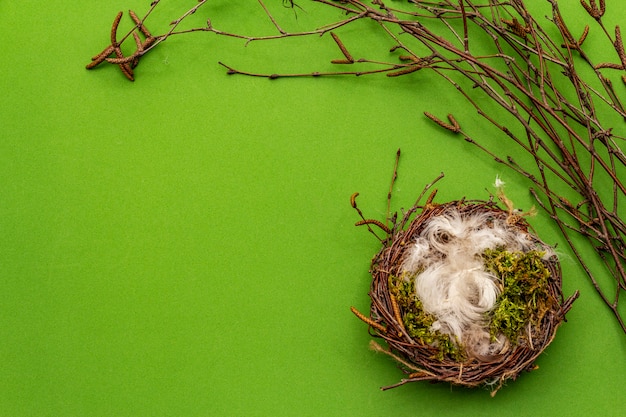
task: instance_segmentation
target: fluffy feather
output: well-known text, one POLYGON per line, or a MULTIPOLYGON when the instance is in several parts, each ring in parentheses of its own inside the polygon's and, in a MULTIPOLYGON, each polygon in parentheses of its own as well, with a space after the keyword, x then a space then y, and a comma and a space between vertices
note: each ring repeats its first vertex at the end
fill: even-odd
POLYGON ((500 354, 508 348, 508 342, 501 337, 494 341, 490 336, 485 321, 485 313, 493 308, 500 291, 496 277, 484 269, 482 254, 487 249, 504 248, 511 251, 526 251, 537 248, 533 241, 502 221, 494 218, 488 213, 481 212, 476 214, 464 215, 454 209, 442 215, 431 218, 424 226, 420 234, 408 249, 403 260, 402 268, 406 275, 414 278, 417 297, 421 300, 424 310, 437 318, 431 330, 451 335, 452 339, 464 344, 469 354, 484 359, 500 354))

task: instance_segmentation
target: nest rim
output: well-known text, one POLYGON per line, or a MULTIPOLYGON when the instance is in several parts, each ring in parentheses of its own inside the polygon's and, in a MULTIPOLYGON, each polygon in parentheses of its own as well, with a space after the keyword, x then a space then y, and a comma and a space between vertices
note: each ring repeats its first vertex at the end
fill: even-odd
POLYGON ((522 372, 535 369, 534 362, 553 340, 557 329, 565 320, 565 316, 578 296, 578 291, 565 300, 562 289, 562 273, 558 259, 554 256, 542 261, 550 273, 548 284, 549 295, 556 301, 555 307, 547 311, 537 326, 529 327, 525 342, 516 345, 503 354, 488 361, 480 361, 474 358, 458 361, 446 356, 441 360, 434 358, 437 348, 423 343, 410 337, 404 328, 404 324, 397 319, 397 305, 389 290, 389 277, 400 270, 403 256, 412 237, 420 231, 426 221, 453 208, 465 215, 479 211, 489 212, 490 216, 504 220, 521 233, 526 233, 532 241, 545 247, 549 247, 529 230, 530 226, 524 217, 499 207, 493 200, 485 201, 476 200, 468 201, 463 199, 442 204, 433 204, 429 201, 423 206, 415 206, 387 231, 387 238, 382 240, 383 248, 372 258, 370 271, 372 279, 369 295, 371 300, 370 313, 370 335, 386 340, 387 350, 372 340, 372 348, 392 356, 398 363, 407 376, 395 384, 383 388, 383 390, 418 381, 444 382, 467 387, 490 386, 493 396, 507 380, 515 380, 522 372), (420 207, 422 211, 416 217, 412 216, 420 207))

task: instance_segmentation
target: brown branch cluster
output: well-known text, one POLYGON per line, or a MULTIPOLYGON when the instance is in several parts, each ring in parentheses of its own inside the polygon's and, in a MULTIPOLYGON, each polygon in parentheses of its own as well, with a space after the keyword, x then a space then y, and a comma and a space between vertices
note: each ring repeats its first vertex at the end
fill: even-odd
POLYGON ((150 32, 136 14, 136 13, 129 9, 129 15, 136 25, 137 30, 133 30, 131 34, 135 42, 136 50, 132 55, 124 56, 121 47, 121 43, 117 38, 118 27, 123 16, 123 12, 119 12, 114 19, 111 30, 110 43, 105 49, 91 59, 91 61, 86 67, 88 70, 94 68, 104 62, 107 62, 111 64, 118 65, 125 77, 131 81, 134 81, 134 68, 139 64, 139 58, 158 40, 150 32), (141 39, 137 31, 143 34, 144 40, 141 39))
MULTIPOLYGON (((185 33, 201 30, 208 30, 208 28, 193 29, 184 31, 177 31, 178 26, 187 18, 192 15, 209 0, 198 0, 197 4, 179 17, 170 23, 170 28, 166 33, 155 36, 147 29, 145 22, 159 4, 161 0, 153 0, 148 11, 141 20, 134 11, 129 10, 129 15, 136 25, 119 40, 117 36, 119 24, 123 16, 123 12, 118 12, 113 22, 110 37, 110 44, 98 54, 91 58, 91 62, 86 65, 86 69, 92 69, 105 62, 118 66, 126 78, 131 81, 134 81, 134 69, 138 64, 140 60, 146 53, 171 36, 176 34, 185 33), (132 37, 135 43, 135 51, 130 55, 124 56, 121 47, 124 42, 132 37), (143 34, 144 40, 141 40, 139 33, 143 34)), ((210 21, 208 23, 210 27, 210 21)))
MULTIPOLYGON (((623 127, 606 125, 612 114, 626 120, 626 110, 611 79, 617 70, 625 83, 626 55, 620 27, 608 28, 604 21, 608 4, 603 0, 581 0, 581 4, 616 53, 613 62, 594 62, 593 51, 585 51, 584 43, 593 29, 586 25, 578 37, 562 16, 557 0, 546 0, 550 10, 550 19, 536 19, 522 0, 410 0, 406 3, 377 0, 312 0, 312 2, 339 10, 345 15, 343 19, 310 31, 290 33, 281 28, 262 1, 258 1, 277 31, 274 35, 252 36, 218 30, 208 19, 206 26, 183 30, 176 29, 180 23, 207 2, 202 0, 172 23, 166 34, 155 36, 149 48, 135 40, 137 52, 127 57, 121 56, 120 45, 131 33, 118 42, 113 29, 110 44, 88 67, 104 62, 120 66, 125 75, 147 51, 174 35, 200 31, 242 39, 246 43, 287 37, 331 34, 340 55, 332 62, 348 69, 336 71, 287 74, 262 74, 238 69, 223 63, 228 73, 271 78, 313 76, 359 75, 383 73, 390 77, 403 76, 426 70, 433 72, 457 90, 460 96, 486 121, 501 132, 501 146, 489 146, 473 136, 451 114, 446 121, 426 111, 426 117, 480 149, 496 161, 514 170, 532 183, 531 191, 539 203, 554 220, 586 274, 625 332, 626 326, 618 300, 626 290, 626 227, 624 206, 626 202, 626 156, 623 151, 624 137, 617 133, 623 127), (356 58, 339 36, 342 28, 362 19, 374 21, 389 39, 391 52, 402 52, 387 62, 356 58), (473 40, 477 31, 488 36, 491 45, 473 40), (518 159, 507 151, 513 145, 526 157, 518 159), (596 251, 596 258, 586 255, 589 244, 596 251), (485 102, 502 110, 502 115, 495 114, 485 102), (608 283, 603 277, 608 275, 612 278, 608 283), (490 100, 478 99, 479 94, 490 100)), ((140 28, 159 1, 155 0, 144 18, 136 21, 132 33, 138 31, 151 38, 140 28)), ((287 1, 287 6, 295 8, 296 3, 287 1)), ((365 222, 366 227, 381 225, 365 222)))

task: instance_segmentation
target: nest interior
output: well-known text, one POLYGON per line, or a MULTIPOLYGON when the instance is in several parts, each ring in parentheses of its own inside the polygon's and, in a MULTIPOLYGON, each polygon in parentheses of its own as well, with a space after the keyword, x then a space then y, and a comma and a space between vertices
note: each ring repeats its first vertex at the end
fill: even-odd
MULTIPOLYGON (((453 212, 463 216, 478 215, 488 223, 505 224, 537 248, 550 248, 529 231, 529 225, 523 216, 516 215, 511 209, 505 211, 492 201, 461 201, 442 204, 420 206, 422 212, 409 221, 418 206, 410 210, 390 229, 379 253, 373 258, 371 266, 372 281, 370 293, 371 303, 370 318, 366 320, 369 324, 372 335, 385 339, 388 349, 373 341, 372 347, 393 357, 407 375, 400 382, 382 389, 392 388, 409 382, 424 381, 446 382, 467 387, 490 386, 493 394, 509 379, 515 380, 521 372, 534 369, 535 360, 553 340, 557 328, 563 321, 578 293, 564 300, 562 289, 562 274, 558 260, 552 252, 541 257, 541 270, 545 271, 545 279, 539 301, 535 300, 538 295, 534 294, 528 304, 536 309, 525 315, 525 322, 512 327, 519 330, 503 338, 502 331, 493 325, 493 311, 487 312, 483 315, 491 343, 498 346, 498 350, 489 355, 476 355, 466 348, 467 340, 462 340, 443 325, 435 323, 437 316, 421 321, 433 328, 422 334, 416 332, 411 321, 422 312, 429 318, 430 311, 419 311, 422 306, 413 286, 414 275, 407 277, 406 262, 408 252, 416 240, 420 237, 433 219, 453 212), (415 299, 415 305, 407 301, 407 295, 415 299)), ((505 290, 500 283, 499 294, 503 294, 505 290)), ((510 323, 501 326, 512 328, 510 323)))

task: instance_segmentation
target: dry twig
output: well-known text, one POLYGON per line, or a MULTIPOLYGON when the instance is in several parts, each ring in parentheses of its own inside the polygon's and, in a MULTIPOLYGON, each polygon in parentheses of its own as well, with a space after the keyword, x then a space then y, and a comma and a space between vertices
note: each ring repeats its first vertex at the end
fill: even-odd
MULTIPOLYGON (((458 134, 492 158, 528 179, 537 200, 555 222, 599 294, 612 311, 624 333, 626 327, 619 304, 620 297, 626 290, 626 225, 623 206, 626 202, 626 156, 623 150, 624 137, 616 133, 623 128, 607 125, 608 115, 615 114, 626 119, 626 111, 606 69, 623 71, 626 66, 626 55, 619 26, 609 31, 603 20, 607 7, 604 0, 580 0, 582 5, 615 50, 615 62, 596 62, 582 44, 592 31, 587 25, 577 40, 561 14, 557 0, 546 0, 550 8, 550 20, 536 19, 522 0, 443 0, 436 2, 424 0, 410 0, 408 5, 384 0, 312 0, 312 2, 337 9, 346 15, 342 20, 306 32, 290 33, 280 27, 261 0, 260 4, 277 31, 274 35, 252 36, 218 30, 208 19, 206 27, 178 30, 179 24, 208 2, 203 0, 173 21, 168 31, 154 37, 145 30, 145 20, 160 2, 155 0, 142 20, 134 16, 135 28, 119 41, 115 39, 86 67, 91 68, 105 61, 119 66, 127 77, 133 73, 127 63, 137 64, 142 56, 171 36, 198 31, 237 38, 250 42, 299 36, 323 35, 330 31, 344 58, 334 62, 345 65, 372 64, 371 69, 285 74, 264 74, 240 70, 223 63, 229 74, 242 74, 274 79, 284 77, 354 75, 385 73, 391 77, 410 74, 420 70, 431 70, 455 88, 464 99, 486 121, 502 133, 502 146, 490 146, 473 137, 452 117, 448 123, 428 113, 424 114, 442 127, 458 134), (361 19, 373 20, 390 40, 392 51, 402 50, 407 52, 399 62, 380 62, 354 58, 335 32, 361 19), (134 31, 139 31, 147 38, 130 57, 120 55, 120 45, 134 31), (486 34, 492 41, 490 54, 472 41, 476 30, 486 34), (492 114, 477 97, 478 91, 501 109, 504 117, 492 114), (534 163, 521 163, 506 151, 512 143, 534 163), (598 258, 592 259, 585 255, 587 244, 595 250, 598 258), (613 278, 610 283, 601 278, 608 275, 613 278)), ((371 222, 363 217, 363 223, 370 227, 371 222)))

